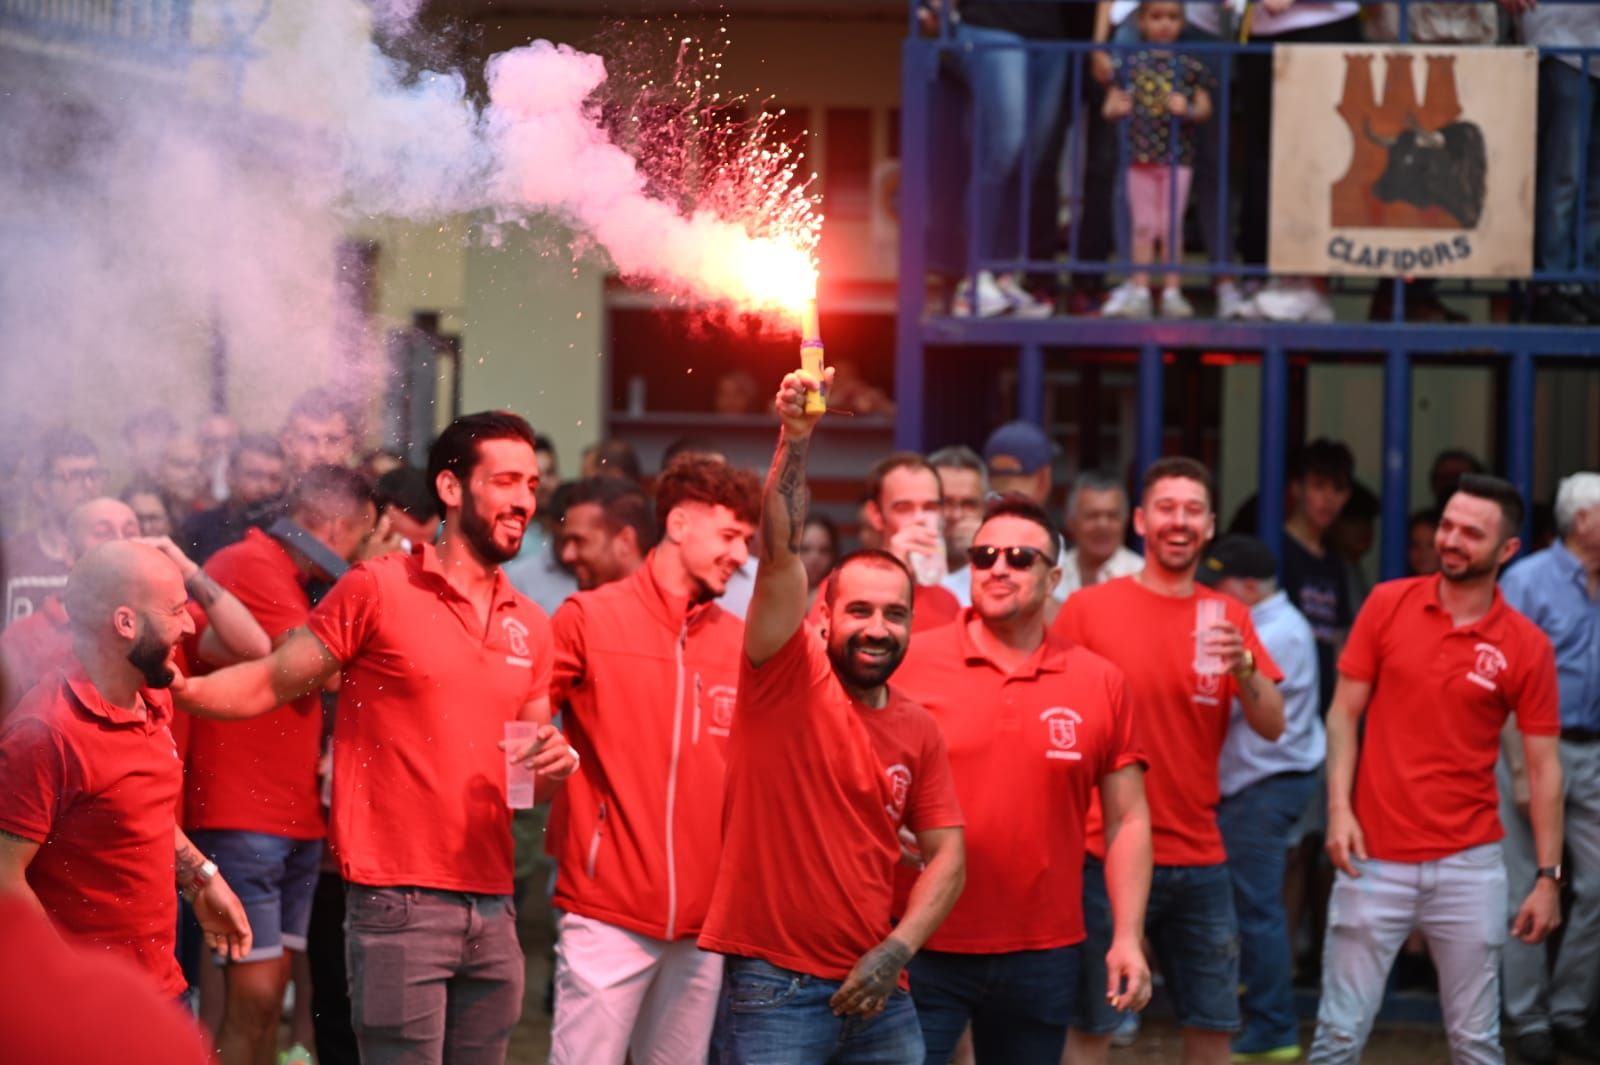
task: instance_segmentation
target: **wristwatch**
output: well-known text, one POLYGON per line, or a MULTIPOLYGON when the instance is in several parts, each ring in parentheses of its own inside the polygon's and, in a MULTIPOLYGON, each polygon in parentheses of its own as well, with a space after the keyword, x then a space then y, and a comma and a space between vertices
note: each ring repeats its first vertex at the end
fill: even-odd
POLYGON ((1564 871, 1562 865, 1557 864, 1552 866, 1540 867, 1536 869, 1536 880, 1539 878, 1548 878, 1558 885, 1562 884, 1564 879, 1564 871))
POLYGON ((1239 680, 1246 680, 1255 673, 1256 669, 1253 653, 1250 649, 1244 649, 1241 665, 1231 671, 1234 677, 1239 680))
POLYGON ((196 870, 185 887, 186 892, 192 897, 205 888, 218 873, 218 867, 214 861, 206 859, 196 870))

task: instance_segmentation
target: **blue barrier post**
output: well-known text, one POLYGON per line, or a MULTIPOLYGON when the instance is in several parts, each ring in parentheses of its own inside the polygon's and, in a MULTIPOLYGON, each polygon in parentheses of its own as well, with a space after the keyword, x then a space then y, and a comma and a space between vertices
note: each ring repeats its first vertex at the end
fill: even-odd
POLYGON ((1534 430, 1536 367, 1532 354, 1525 349, 1512 352, 1510 360, 1508 390, 1505 413, 1507 446, 1506 469, 1508 479, 1517 487, 1527 505, 1521 532, 1524 552, 1529 548, 1532 527, 1534 430))
POLYGON ((1281 562, 1282 552, 1284 501, 1286 478, 1286 457, 1288 421, 1288 357, 1282 345, 1272 345, 1264 351, 1261 363, 1260 422, 1258 484, 1258 536, 1281 562))
POLYGON ((1406 564, 1406 525, 1409 503, 1411 432, 1410 406, 1411 400, 1411 369, 1409 353, 1392 347, 1385 355, 1383 399, 1383 464, 1381 489, 1382 507, 1381 578, 1385 580, 1403 576, 1406 564))

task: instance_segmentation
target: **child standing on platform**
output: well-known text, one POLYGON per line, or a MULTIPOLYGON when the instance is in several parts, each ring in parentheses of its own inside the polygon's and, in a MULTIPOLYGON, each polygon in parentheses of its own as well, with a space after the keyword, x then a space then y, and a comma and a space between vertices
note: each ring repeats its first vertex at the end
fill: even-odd
MULTIPOLYGON (((1135 16, 1142 40, 1150 46, 1119 56, 1116 84, 1109 88, 1103 110, 1106 119, 1128 121, 1126 141, 1129 159, 1125 183, 1132 228, 1132 261, 1141 267, 1155 261, 1155 246, 1160 243, 1167 259, 1175 263, 1181 256, 1183 219, 1192 178, 1196 146, 1195 125, 1209 120, 1212 112, 1208 73, 1196 58, 1169 50, 1184 26, 1183 4, 1166 0, 1144 0, 1135 16)), ((1152 312, 1148 272, 1140 269, 1113 293, 1101 311, 1104 317, 1147 318, 1152 312)), ((1159 314, 1166 318, 1190 318, 1194 311, 1181 292, 1178 272, 1170 269, 1164 277, 1159 314)))

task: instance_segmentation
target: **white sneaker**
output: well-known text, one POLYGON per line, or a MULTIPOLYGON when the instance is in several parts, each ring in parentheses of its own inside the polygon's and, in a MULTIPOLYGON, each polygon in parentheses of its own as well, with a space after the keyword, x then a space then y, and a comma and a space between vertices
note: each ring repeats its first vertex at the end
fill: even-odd
POLYGON ((1111 1045, 1120 1048, 1125 1048, 1133 1045, 1137 1040, 1141 1026, 1139 1013, 1130 1011, 1123 1015, 1112 1035, 1111 1045))
MULTIPOLYGON (((1004 314, 1012 309, 1012 303, 1000 289, 993 274, 988 271, 979 271, 976 276, 977 305, 976 312, 979 317, 992 317, 1004 314)), ((972 299, 972 287, 967 280, 963 280, 958 287, 955 299, 954 312, 957 316, 969 317, 973 314, 972 299)))
POLYGON ((1011 311, 1017 317, 1033 319, 1050 317, 1053 313, 1053 306, 1036 298, 1015 280, 1014 275, 1004 274, 995 278, 996 286, 1009 303, 1011 311))
POLYGON ((1194 309, 1184 296, 1180 288, 1174 287, 1167 287, 1162 290, 1159 313, 1161 318, 1170 319, 1188 319, 1194 317, 1194 309))
POLYGON ((1331 304, 1325 295, 1308 281, 1300 280, 1275 281, 1269 282, 1255 297, 1253 302, 1262 317, 1271 321, 1328 323, 1336 320, 1331 304))
POLYGON ((1152 300, 1147 288, 1125 282, 1116 288, 1102 306, 1100 311, 1101 317, 1130 319, 1137 318, 1149 318, 1152 313, 1152 300))
POLYGON ((1259 312, 1250 295, 1246 294, 1234 281, 1220 281, 1215 287, 1216 316, 1222 319, 1237 320, 1259 318, 1259 312))

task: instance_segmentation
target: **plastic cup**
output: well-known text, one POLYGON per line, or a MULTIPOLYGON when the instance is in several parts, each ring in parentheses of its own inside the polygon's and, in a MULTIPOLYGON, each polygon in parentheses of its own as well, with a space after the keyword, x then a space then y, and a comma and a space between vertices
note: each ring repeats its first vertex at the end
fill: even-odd
POLYGON ((1225 670, 1221 656, 1204 651, 1204 637, 1210 629, 1226 620, 1225 603, 1219 599, 1201 596, 1196 602, 1194 669, 1196 673, 1204 675, 1219 675, 1225 670))
POLYGON ((506 792, 508 809, 531 809, 534 805, 535 772, 524 764, 523 759, 512 757, 537 739, 539 725, 535 722, 521 721, 507 721, 505 725, 504 736, 507 754, 506 769, 506 792))

